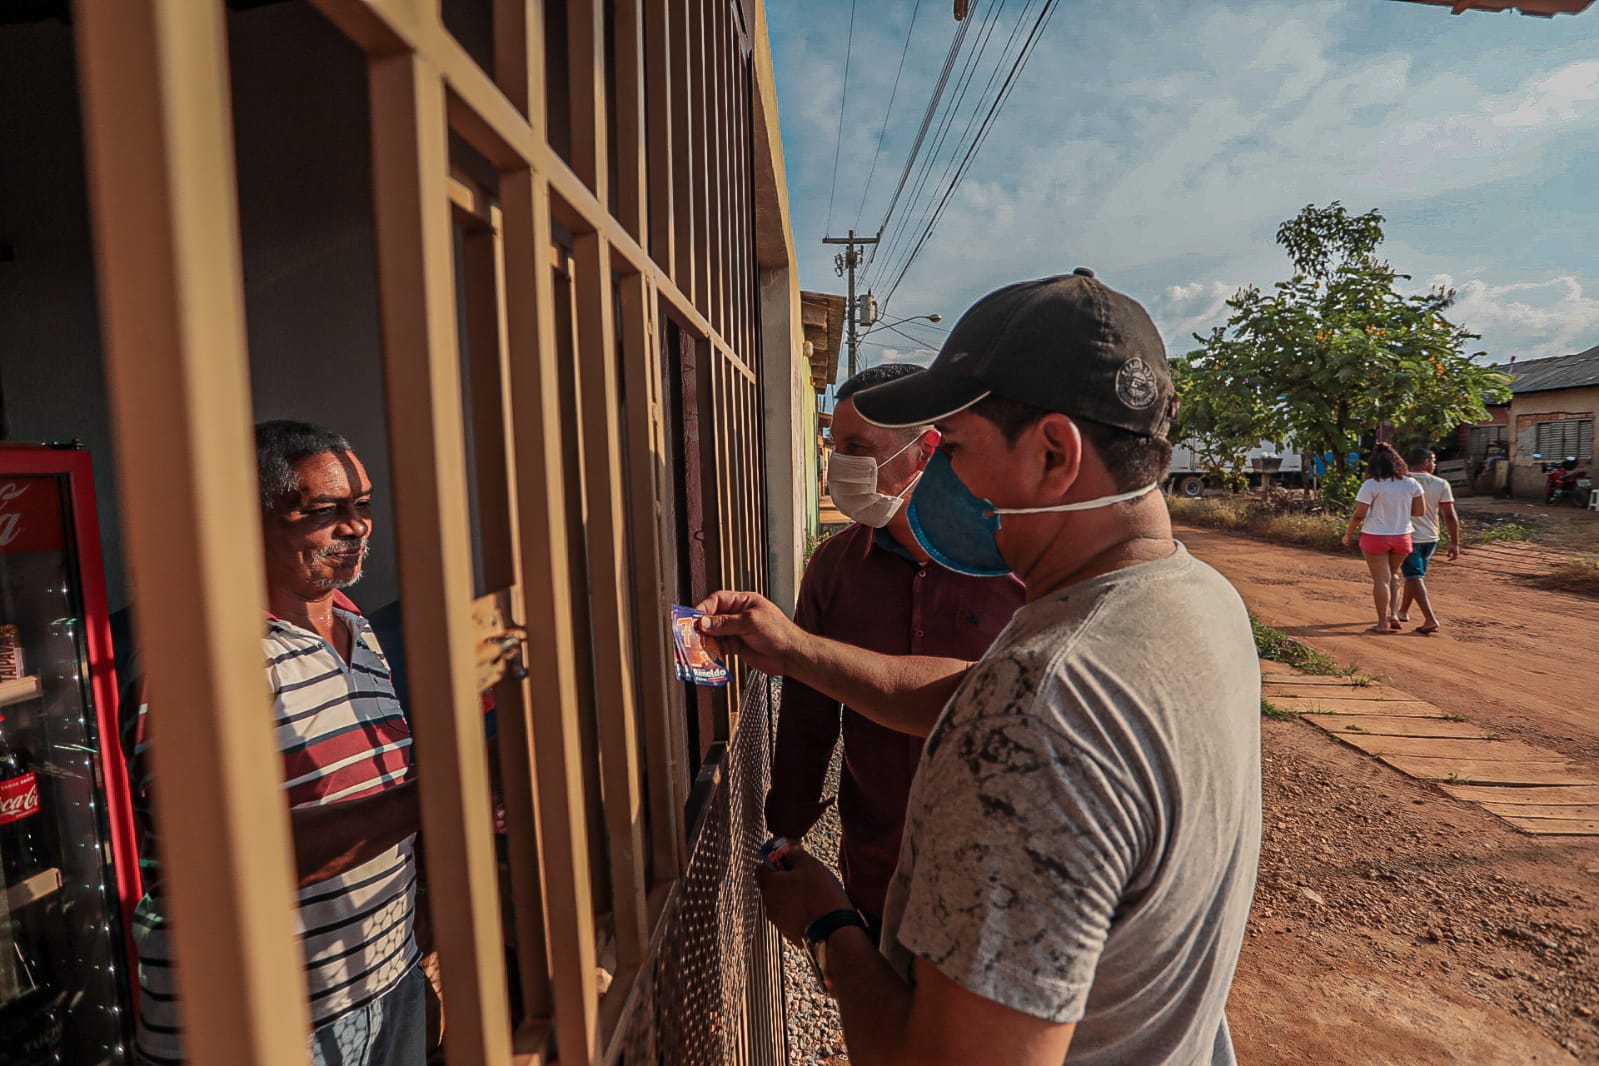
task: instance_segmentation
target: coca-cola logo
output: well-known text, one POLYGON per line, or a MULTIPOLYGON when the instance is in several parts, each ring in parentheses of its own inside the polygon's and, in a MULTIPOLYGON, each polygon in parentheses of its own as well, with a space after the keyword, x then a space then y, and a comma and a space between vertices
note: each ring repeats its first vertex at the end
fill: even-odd
POLYGON ((0 483, 0 553, 20 553, 60 549, 64 544, 60 493, 57 480, 53 478, 20 478, 0 483))
POLYGON ((38 813, 40 805, 37 783, 35 774, 31 772, 0 782, 0 825, 7 824, 38 813))
POLYGON ((10 482, 0 486, 0 548, 8 547, 15 541, 22 530, 23 514, 19 508, 12 508, 13 501, 27 493, 29 485, 10 482))

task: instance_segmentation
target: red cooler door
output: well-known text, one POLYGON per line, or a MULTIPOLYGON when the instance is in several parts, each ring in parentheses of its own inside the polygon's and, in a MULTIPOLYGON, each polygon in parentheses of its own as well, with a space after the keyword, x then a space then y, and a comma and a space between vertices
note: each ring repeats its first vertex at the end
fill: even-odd
POLYGON ((82 451, 30 446, 0 446, 0 864, 5 888, 0 897, 0 1066, 122 1063, 128 1059, 128 972, 123 907, 136 889, 124 769, 114 723, 115 689, 89 459, 82 451))

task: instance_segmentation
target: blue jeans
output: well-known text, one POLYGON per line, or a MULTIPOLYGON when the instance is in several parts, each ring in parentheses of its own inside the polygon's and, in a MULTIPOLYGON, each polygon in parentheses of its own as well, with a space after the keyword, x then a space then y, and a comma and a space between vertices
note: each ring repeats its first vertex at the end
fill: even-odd
POLYGON ((422 1066, 426 1059, 425 1034, 424 974, 414 966, 394 988, 380 998, 326 1024, 311 1034, 310 1049, 314 1066, 422 1066))

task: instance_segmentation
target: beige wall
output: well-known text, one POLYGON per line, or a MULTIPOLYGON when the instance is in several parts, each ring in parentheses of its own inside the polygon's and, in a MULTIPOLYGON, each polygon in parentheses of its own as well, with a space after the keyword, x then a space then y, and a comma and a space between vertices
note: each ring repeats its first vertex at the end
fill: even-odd
POLYGON ((784 611, 793 612, 802 570, 808 519, 816 510, 808 503, 807 484, 814 485, 814 449, 809 446, 815 419, 806 415, 810 368, 804 356, 800 293, 791 227, 774 76, 763 2, 755 4, 754 100, 752 111, 756 147, 754 175, 757 258, 761 269, 760 315, 763 376, 764 452, 766 485, 768 594, 784 611))
POLYGON ((804 550, 807 473, 808 432, 803 403, 809 388, 809 368, 801 353, 798 287, 789 268, 762 271, 761 309, 764 380, 763 404, 765 421, 764 470, 767 488, 768 562, 769 598, 788 613, 796 604, 804 550))
POLYGON ((1545 477, 1533 455, 1536 450, 1536 427, 1539 422, 1571 418, 1599 418, 1599 385, 1587 388, 1555 390, 1515 395, 1511 407, 1512 460, 1513 464, 1512 483, 1513 494, 1519 497, 1536 497, 1542 494, 1545 477))

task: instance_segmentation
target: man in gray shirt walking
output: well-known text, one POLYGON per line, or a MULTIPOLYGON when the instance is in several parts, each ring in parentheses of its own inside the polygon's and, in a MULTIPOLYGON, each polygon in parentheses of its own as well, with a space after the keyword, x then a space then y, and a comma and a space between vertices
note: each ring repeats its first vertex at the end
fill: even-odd
POLYGON ((1440 624, 1432 605, 1425 581, 1429 565, 1440 543, 1439 528, 1441 519, 1451 535, 1447 558, 1452 561, 1459 558, 1461 541, 1460 525, 1451 486, 1447 480, 1436 476, 1436 460, 1433 451, 1423 447, 1412 451, 1407 461, 1411 477, 1422 486, 1424 501, 1424 513, 1413 517, 1412 551, 1403 562, 1390 601, 1399 604, 1396 615, 1400 622, 1409 622, 1409 608, 1414 604, 1423 612, 1423 624, 1414 631, 1424 635, 1438 632, 1440 624), (1403 592, 1401 597, 1398 581, 1403 578, 1403 592))
POLYGON ((769 918, 790 939, 803 940, 839 1005, 852 1063, 1060 1063, 1233 1064, 1224 1007, 1245 932, 1260 847, 1259 673, 1246 612, 1232 586, 1173 540, 1159 485, 1171 458, 1166 435, 1175 406, 1163 345, 1144 308, 1082 270, 1009 287, 984 297, 961 319, 928 372, 858 393, 856 410, 880 426, 936 423, 944 438, 909 503, 911 529, 934 560, 967 573, 1015 572, 1027 586, 1027 603, 980 662, 871 653, 803 632, 757 595, 722 591, 704 602, 703 629, 758 669, 797 678, 892 728, 928 737, 909 803, 899 863, 887 897, 880 955, 829 869, 801 850, 759 875, 769 918))

